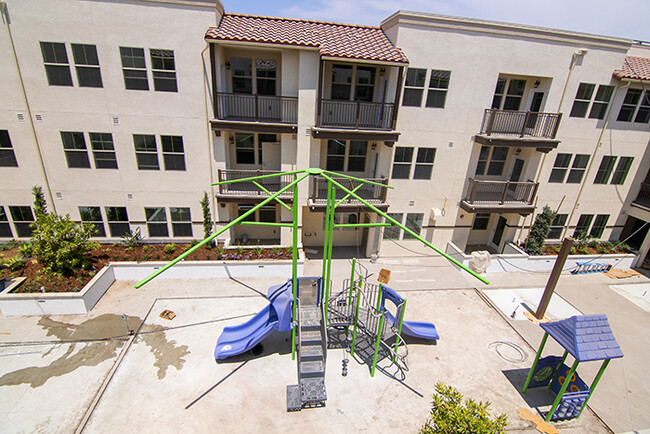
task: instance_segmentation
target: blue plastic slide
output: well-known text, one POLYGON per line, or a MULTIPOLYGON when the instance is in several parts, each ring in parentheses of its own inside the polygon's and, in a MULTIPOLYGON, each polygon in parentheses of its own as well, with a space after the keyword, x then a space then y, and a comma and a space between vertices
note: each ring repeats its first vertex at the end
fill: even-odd
POLYGON ((291 304, 292 300, 291 287, 291 279, 287 283, 269 288, 268 295, 270 303, 248 321, 236 326, 225 327, 218 340, 214 355, 217 360, 222 360, 245 352, 251 349, 275 330, 284 331, 291 330, 291 304))
MULTIPOLYGON (((433 323, 409 321, 404 320, 402 324, 401 334, 422 339, 439 339, 439 335, 434 324, 433 323)), ((404 299, 391 288, 384 286, 383 288, 382 295, 381 308, 385 310, 385 300, 387 299, 393 302, 397 306, 401 304, 404 299)), ((388 313, 389 321, 395 326, 397 326, 395 317, 389 312, 388 313)))

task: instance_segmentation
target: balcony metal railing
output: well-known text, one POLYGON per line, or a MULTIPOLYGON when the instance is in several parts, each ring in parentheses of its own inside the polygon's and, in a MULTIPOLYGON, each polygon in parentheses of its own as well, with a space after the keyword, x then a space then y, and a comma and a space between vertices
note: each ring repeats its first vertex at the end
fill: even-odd
POLYGON ((648 208, 650 208, 650 184, 646 183, 641 183, 641 188, 636 198, 633 202, 648 208))
MULTIPOLYGON (((354 193, 373 205, 386 203, 387 192, 387 188, 377 185, 368 184, 346 178, 331 178, 352 191, 361 184, 364 184, 354 193)), ((328 183, 326 179, 321 177, 312 177, 312 190, 311 199, 314 204, 325 205, 327 202, 327 193, 328 183)), ((352 197, 348 197, 342 204, 363 205, 356 199, 352 197)), ((366 180, 388 185, 388 178, 369 178, 366 180)), ((342 199, 348 194, 340 189, 336 189, 336 197, 337 201, 342 199)))
POLYGON ((555 139, 562 115, 561 113, 542 113, 526 111, 514 111, 491 109, 486 109, 484 115, 481 130, 481 134, 491 135, 493 134, 508 135, 516 135, 523 139, 525 136, 555 139))
MULTIPOLYGON (((250 198, 256 198, 263 199, 269 196, 266 192, 252 181, 245 181, 219 185, 217 195, 222 196, 250 198)), ((224 170, 220 169, 217 172, 219 182, 248 178, 263 175, 282 173, 278 171, 246 170, 232 170, 228 169, 224 170)), ((255 181, 271 193, 275 193, 293 181, 293 175, 284 175, 280 176, 262 179, 255 181)), ((281 194, 279 197, 284 198, 292 198, 292 190, 290 189, 281 194)))
POLYGON ((331 100, 321 100, 321 111, 320 126, 359 129, 367 129, 390 130, 393 128, 393 123, 394 103, 386 103, 355 101, 331 100))
POLYGON ((215 100, 215 116, 221 120, 227 120, 251 122, 265 122, 289 124, 297 124, 298 97, 256 95, 258 94, 240 94, 217 92, 215 100))
POLYGON ((498 204, 502 205, 513 204, 523 204, 532 205, 538 188, 539 183, 533 182, 490 181, 477 180, 470 178, 469 183, 468 190, 464 200, 471 204, 498 204))

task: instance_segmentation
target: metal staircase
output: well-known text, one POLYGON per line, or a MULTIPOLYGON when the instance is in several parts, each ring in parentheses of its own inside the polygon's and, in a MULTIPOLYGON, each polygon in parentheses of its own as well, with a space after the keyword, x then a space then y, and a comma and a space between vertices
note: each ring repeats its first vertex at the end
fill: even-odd
POLYGON ((297 318, 293 327, 297 327, 298 373, 298 385, 287 385, 287 411, 299 411, 303 408, 318 407, 324 406, 327 398, 325 386, 325 368, 327 351, 326 330, 323 318, 322 306, 317 305, 318 296, 312 293, 314 285, 302 280, 299 283, 299 293, 297 313, 297 318))

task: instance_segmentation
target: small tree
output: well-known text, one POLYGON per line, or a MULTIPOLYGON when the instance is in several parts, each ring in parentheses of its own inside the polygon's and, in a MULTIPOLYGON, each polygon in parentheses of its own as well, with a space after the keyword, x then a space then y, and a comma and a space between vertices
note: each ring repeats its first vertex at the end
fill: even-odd
POLYGON ((95 247, 96 243, 90 242, 89 238, 96 232, 96 228, 91 223, 83 222, 79 225, 72 221, 68 215, 62 217, 56 214, 38 213, 35 222, 30 225, 33 229, 31 241, 32 254, 38 261, 44 265, 45 270, 51 273, 70 275, 78 274, 79 269, 87 268, 90 260, 84 254, 95 247))
POLYGON ((507 417, 505 413, 495 419, 487 412, 490 402, 477 402, 470 398, 463 402, 463 395, 454 388, 440 382, 435 385, 436 392, 433 397, 433 401, 429 419, 421 429, 421 433, 427 434, 438 433, 470 433, 475 434, 486 433, 503 433, 507 423, 507 417))
POLYGON ((41 186, 32 186, 32 192, 34 199, 34 204, 33 202, 34 209, 34 213, 37 217, 40 214, 47 214, 47 206, 41 186))
POLYGON ((543 211, 539 214, 537 216, 529 234, 526 244, 526 248, 530 254, 542 254, 542 248, 549 233, 551 225, 556 216, 556 212, 547 206, 544 206, 543 211))
MULTIPOLYGON (((204 195, 200 203, 202 210, 203 218, 204 240, 211 236, 212 230, 212 221, 210 209, 210 205, 208 195, 205 191, 204 195)), ((209 243, 210 248, 215 243, 209 243)))

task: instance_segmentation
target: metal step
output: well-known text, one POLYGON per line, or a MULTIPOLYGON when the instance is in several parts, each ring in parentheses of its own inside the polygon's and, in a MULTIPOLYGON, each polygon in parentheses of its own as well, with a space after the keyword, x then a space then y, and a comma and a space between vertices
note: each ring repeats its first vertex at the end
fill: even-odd
POLYGON ((308 404, 324 403, 327 399, 324 380, 323 376, 314 378, 301 378, 299 382, 301 397, 301 401, 303 405, 308 404))
POLYGON ((300 307, 300 324, 301 328, 308 327, 320 327, 321 323, 322 316, 320 308, 316 307, 300 307))
POLYGON ((299 347, 299 355, 301 361, 318 360, 323 360, 323 350, 321 345, 304 345, 299 347))
POLYGON ((300 378, 324 377, 324 365, 323 361, 299 361, 299 367, 300 371, 299 372, 300 378))
POLYGON ((317 344, 321 344, 322 340, 321 330, 307 330, 303 331, 301 328, 300 335, 301 346, 307 343, 317 344))
POLYGON ((286 389, 287 407, 287 412, 300 411, 302 407, 300 385, 287 385, 286 389))

